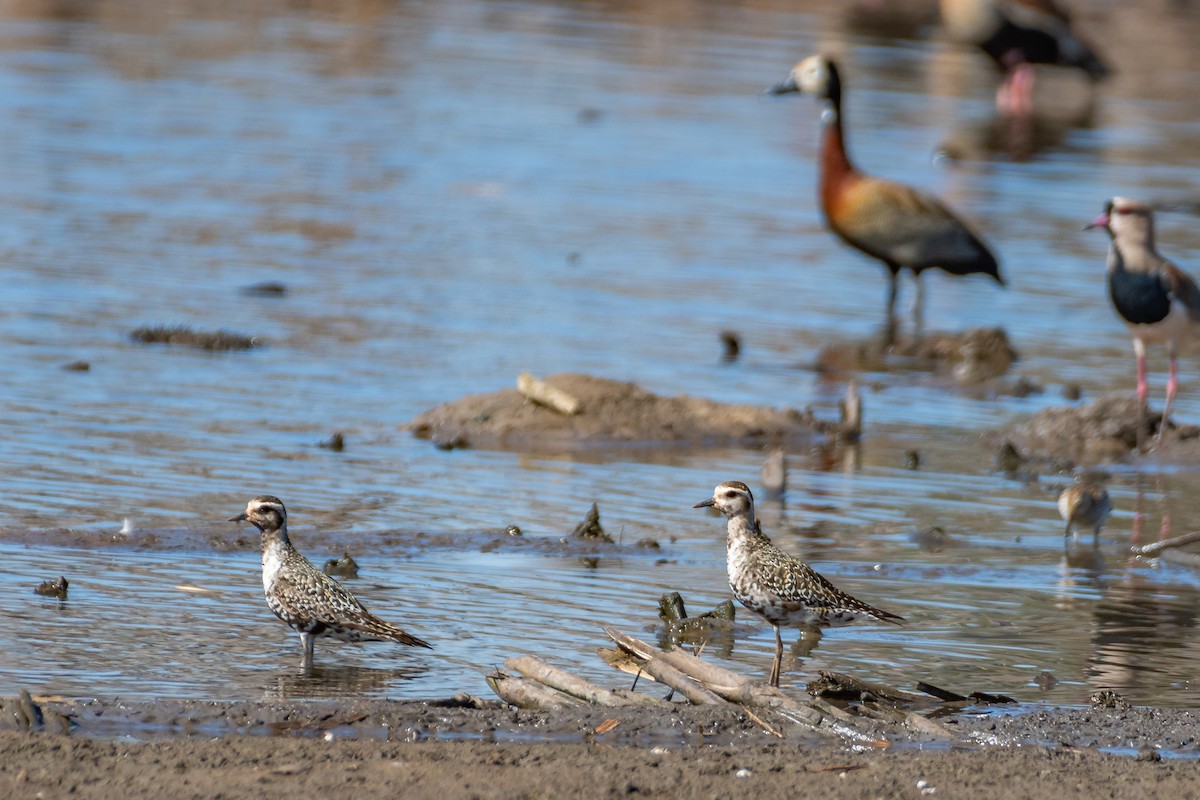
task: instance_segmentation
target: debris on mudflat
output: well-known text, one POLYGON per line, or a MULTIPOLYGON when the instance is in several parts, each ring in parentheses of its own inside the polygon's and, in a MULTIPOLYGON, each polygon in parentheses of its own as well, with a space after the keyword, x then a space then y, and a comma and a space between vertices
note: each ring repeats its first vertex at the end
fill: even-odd
POLYGON ((318 446, 336 452, 342 452, 345 448, 345 436, 340 432, 335 432, 327 439, 319 442, 318 446))
POLYGON ((904 468, 907 470, 915 471, 920 469, 921 463, 921 456, 919 451, 915 449, 910 449, 905 452, 904 457, 904 468))
POLYGON ((268 297, 284 297, 287 293, 287 287, 283 283, 276 281, 266 281, 242 287, 239 291, 245 295, 268 297))
POLYGON ((735 331, 725 330, 720 332, 719 337, 722 344, 722 350, 721 361, 727 363, 735 361, 738 359, 741 350, 740 337, 735 331))
MULTIPOLYGON (((1007 441, 1019 448, 1026 458, 1085 464, 1107 463, 1137 455, 1139 443, 1152 440, 1162 423, 1161 414, 1151 410, 1131 395, 1122 394, 1099 398, 1087 404, 1046 408, 1031 417, 988 435, 990 441, 1007 441)), ((1171 421, 1167 423, 1162 442, 1156 444, 1157 455, 1180 460, 1189 460, 1200 446, 1200 426, 1171 421)))
POLYGON ((961 332, 932 332, 918 338, 900 340, 884 348, 877 339, 829 345, 822 349, 817 358, 817 369, 821 372, 856 371, 880 371, 892 366, 903 365, 951 376, 958 384, 969 385, 978 384, 1004 374, 1019 356, 1003 328, 976 328, 961 332))
POLYGON ((602 528, 597 504, 593 502, 583 521, 576 526, 572 533, 572 538, 588 540, 597 540, 609 543, 615 542, 602 528))
POLYGON ((69 583, 65 577, 61 576, 55 579, 49 579, 42 582, 34 589, 36 594, 44 596, 54 597, 60 600, 66 600, 69 583))
POLYGON ((853 445, 861 439, 863 416, 863 405, 860 391, 856 380, 852 379, 848 382, 844 398, 839 403, 840 418, 838 433, 838 441, 853 445))
POLYGON ((676 642, 685 642, 697 644, 706 643, 714 633, 728 632, 732 623, 735 619, 735 609, 731 600, 725 600, 713 609, 695 617, 688 616, 682 597, 679 592, 668 592, 660 597, 658 614, 665 624, 664 639, 676 642))
POLYGON ((543 381, 537 379, 528 372, 523 372, 518 376, 517 387, 518 391, 527 398, 534 402, 568 416, 580 413, 580 402, 576 397, 543 381))
POLYGON ((995 471, 1008 475, 1015 473, 1021 469, 1024 460, 1014 444, 1010 442, 1006 441, 998 450, 995 461, 995 471))
POLYGON ((763 489, 763 500, 779 500, 785 495, 787 484, 787 469, 785 453, 781 448, 776 447, 771 452, 760 469, 760 479, 763 489))
POLYGON ((77 360, 62 365, 63 371, 84 372, 90 371, 90 363, 83 360, 77 360))
POLYGON ((327 575, 346 578, 354 578, 358 577, 359 571, 359 566, 355 559, 348 553, 344 553, 342 557, 338 559, 330 559, 325 562, 323 570, 327 575))
POLYGON ((163 344, 185 346, 211 351, 242 351, 256 348, 262 344, 258 338, 225 331, 208 332, 195 330, 187 326, 160 326, 141 326, 130 333, 131 339, 141 344, 163 344))

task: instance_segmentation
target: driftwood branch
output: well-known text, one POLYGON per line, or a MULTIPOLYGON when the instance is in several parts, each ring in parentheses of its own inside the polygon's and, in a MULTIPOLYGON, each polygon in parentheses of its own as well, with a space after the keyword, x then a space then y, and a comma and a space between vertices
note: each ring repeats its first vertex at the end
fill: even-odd
POLYGON ((517 388, 520 393, 534 402, 547 407, 559 413, 569 416, 577 414, 580 410, 581 404, 577 398, 566 392, 536 378, 528 372, 523 372, 518 376, 517 388))
POLYGON ((661 702, 645 695, 606 689, 530 656, 521 656, 506 660, 505 667, 529 679, 593 705, 615 707, 633 704, 656 704, 661 702))
POLYGON ((564 708, 575 705, 581 705, 581 702, 532 680, 528 680, 508 674, 499 669, 486 676, 487 683, 504 702, 522 709, 548 710, 564 708))
POLYGON ((1190 533, 1137 547, 1130 548, 1132 553, 1139 556, 1150 557, 1156 556, 1168 549, 1194 543, 1200 542, 1200 531, 1190 533))

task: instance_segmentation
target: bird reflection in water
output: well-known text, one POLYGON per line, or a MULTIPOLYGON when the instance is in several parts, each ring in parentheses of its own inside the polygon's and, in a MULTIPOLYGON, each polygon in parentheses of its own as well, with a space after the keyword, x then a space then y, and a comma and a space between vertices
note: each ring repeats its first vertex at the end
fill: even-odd
POLYGON ((314 666, 308 670, 291 670, 276 674, 264 688, 264 695, 269 698, 289 700, 378 696, 393 686, 413 679, 427 672, 427 667, 415 666, 385 669, 341 665, 328 667, 314 666))

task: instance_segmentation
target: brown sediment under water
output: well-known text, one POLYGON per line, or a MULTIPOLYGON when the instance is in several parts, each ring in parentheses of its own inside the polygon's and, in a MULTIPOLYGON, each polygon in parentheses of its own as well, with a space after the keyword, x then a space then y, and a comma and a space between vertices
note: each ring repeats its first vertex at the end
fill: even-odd
MULTIPOLYGON (((919 26, 898 37, 859 29, 841 2, 728 4, 526 2, 174 4, 159 11, 112 0, 56 18, 36 4, 9 4, 0 14, 0 96, 6 152, 0 222, 5 281, 0 367, 5 377, 0 495, 0 692, 124 698, 411 698, 487 692, 484 674, 509 656, 530 653, 607 684, 625 682, 594 655, 604 625, 653 636, 659 595, 678 590, 695 612, 725 600, 723 521, 691 508, 724 479, 756 483, 767 450, 688 446, 527 453, 434 447, 402 426, 444 401, 514 386, 518 373, 578 372, 634 383, 658 394, 802 409, 832 420, 852 373, 864 391, 865 427, 857 448, 792 451, 786 504, 761 504, 762 524, 775 541, 863 600, 906 616, 906 628, 860 624, 828 633, 806 658, 788 649, 785 686, 829 668, 908 687, 920 679, 954 690, 1003 692, 1028 703, 1084 704, 1095 689, 1114 689, 1136 704, 1194 706, 1200 579, 1192 568, 1130 559, 1127 547, 1200 527, 1196 469, 1150 457, 1106 465, 1114 511, 1099 541, 1066 547, 1054 501, 1070 470, 1001 475, 983 433, 1058 404, 1078 387, 1084 400, 1133 389, 1133 354, 1104 292, 1104 236, 1079 232, 1112 194, 1178 200, 1200 182, 1191 78, 1200 14, 1181 4, 1155 12, 1075 2, 1117 70, 1092 96, 1068 74, 1038 82, 1045 112, 1025 126, 994 116, 995 77, 984 60, 919 26), (998 251, 1009 286, 927 273, 926 324, 935 331, 1002 327, 1020 357, 1006 375, 1040 391, 975 390, 896 361, 853 372, 816 368, 821 348, 876 336, 884 303, 884 271, 825 232, 814 198, 819 108, 807 97, 761 98, 799 58, 822 50, 842 59, 850 150, 865 170, 935 191, 973 222, 998 251), (288 504, 296 544, 317 564, 350 552, 361 568, 346 584, 375 612, 433 643, 435 652, 317 642, 317 673, 299 676, 297 640, 263 604, 254 531, 224 521, 262 492, 288 504), (129 332, 148 325, 246 333, 264 345, 241 353, 136 344, 129 332), (595 501, 614 546, 562 543, 595 501), (70 581, 65 601, 33 593, 39 582, 62 575, 70 581), (738 359, 722 363, 721 332, 738 333, 738 359), (344 449, 320 447, 337 431, 344 449)), ((742 613, 730 638, 706 654, 745 673, 766 675, 774 645, 768 626, 742 613)), ((1200 229, 1187 214, 1160 215, 1161 249, 1186 267, 1200 267, 1200 229)), ((1200 423, 1200 359, 1185 354, 1177 419, 1200 423)), ((1163 389, 1164 356, 1152 354, 1154 402, 1163 389)))

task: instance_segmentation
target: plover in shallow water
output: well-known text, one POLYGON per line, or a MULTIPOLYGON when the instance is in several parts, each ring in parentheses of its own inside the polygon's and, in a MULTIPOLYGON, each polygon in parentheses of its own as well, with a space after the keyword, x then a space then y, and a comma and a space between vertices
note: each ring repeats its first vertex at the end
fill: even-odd
POLYGON ((1110 499, 1105 487, 1095 483, 1078 483, 1064 489, 1060 494, 1058 500, 1058 507, 1060 514, 1066 523, 1064 537, 1069 537, 1074 529, 1091 527, 1094 537, 1098 536, 1112 508, 1110 499))
POLYGON ((769 680, 771 686, 778 686, 783 652, 781 626, 808 628, 831 627, 846 625, 862 617, 873 617, 881 621, 897 624, 904 620, 900 616, 871 606, 843 592, 799 559, 775 547, 761 530, 756 519, 752 492, 743 482, 729 481, 717 486, 711 499, 698 503, 694 507, 716 507, 727 519, 727 564, 730 587, 736 599, 747 608, 763 617, 774 627, 776 650, 769 680))
POLYGON ((312 665, 315 638, 323 636, 347 642, 390 641, 411 646, 433 647, 424 641, 374 616, 347 590, 315 566, 296 550, 290 541, 287 529, 287 512, 282 502, 275 496, 257 496, 248 502, 245 512, 234 517, 229 521, 248 521, 261 531, 263 588, 268 605, 276 616, 300 635, 303 652, 302 666, 308 670, 312 665))

